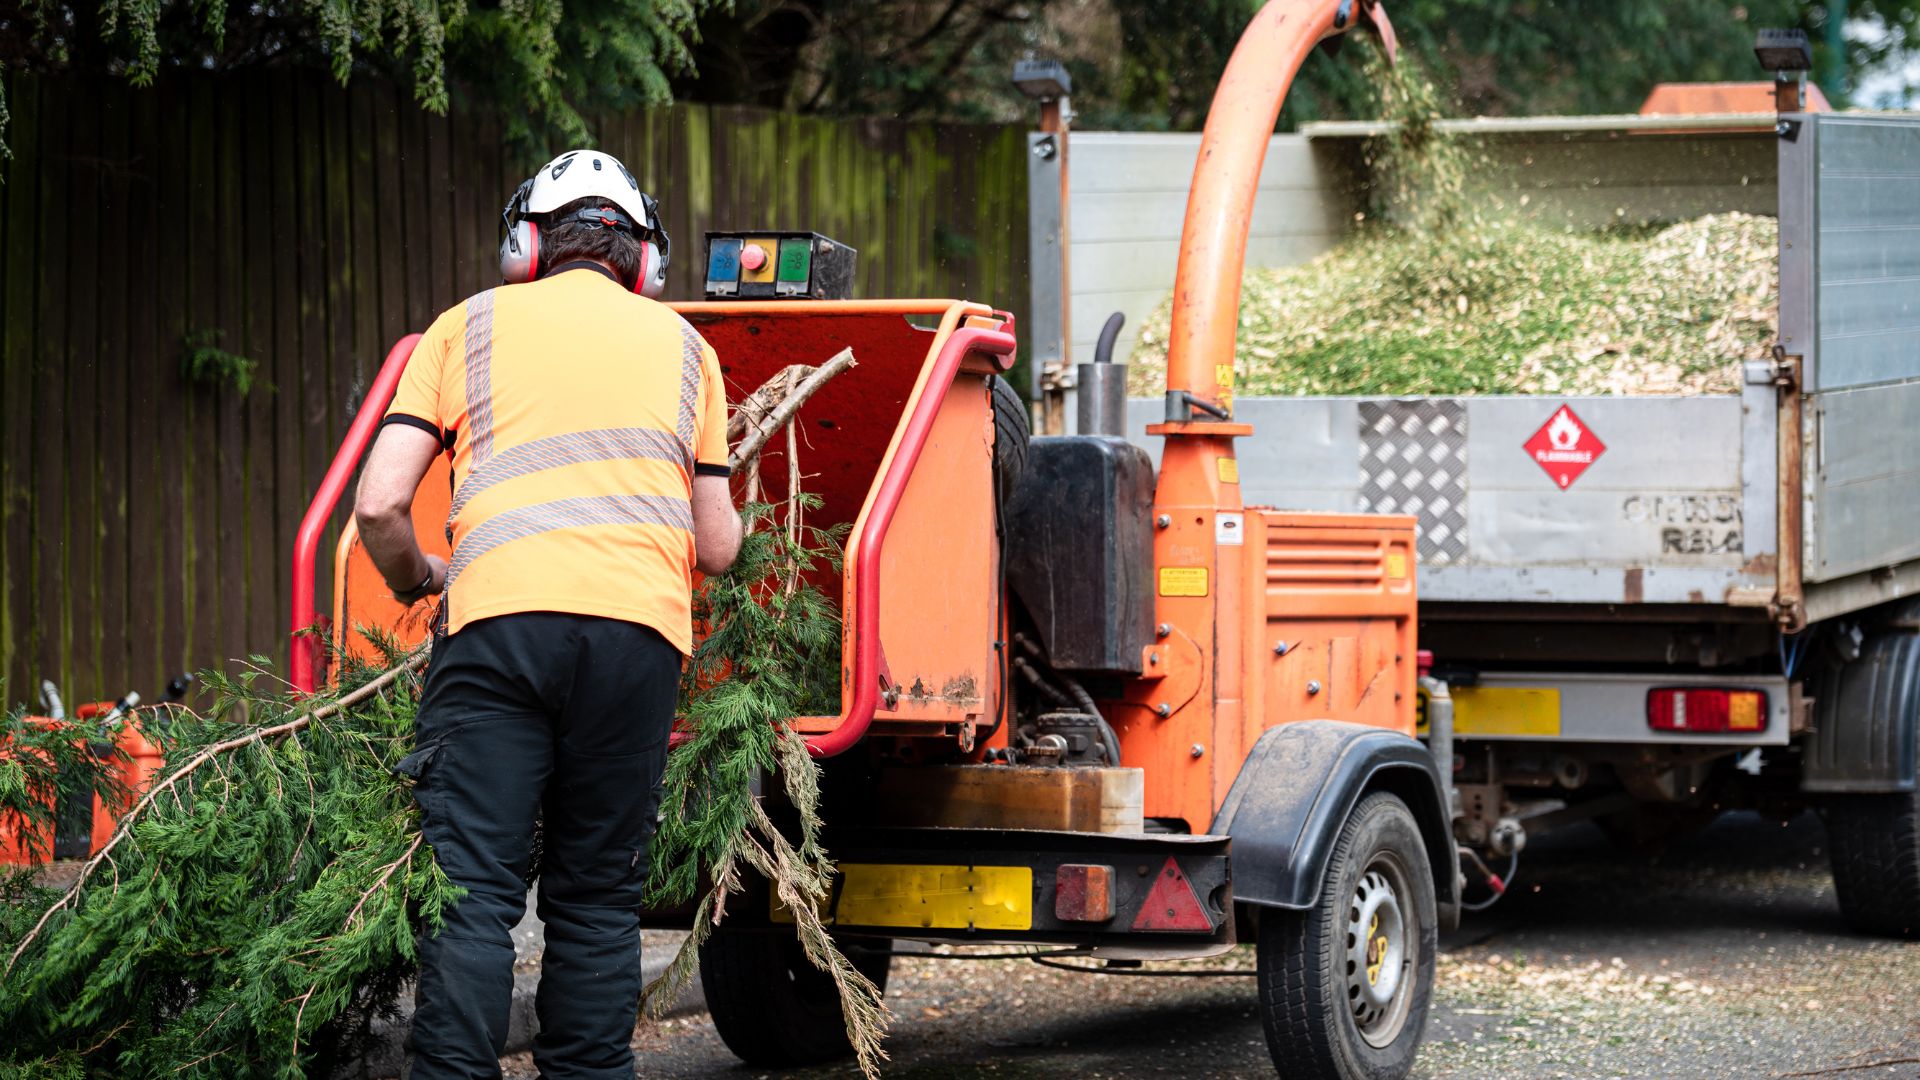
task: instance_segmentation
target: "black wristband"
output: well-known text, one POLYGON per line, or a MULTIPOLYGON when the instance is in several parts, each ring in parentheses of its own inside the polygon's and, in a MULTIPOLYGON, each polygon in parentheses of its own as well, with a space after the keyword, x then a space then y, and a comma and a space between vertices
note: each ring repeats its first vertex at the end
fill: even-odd
POLYGON ((432 563, 428 562, 426 575, 420 583, 411 589, 404 591, 394 591, 395 598, 401 602, 410 604, 423 597, 431 586, 434 574, 432 563))

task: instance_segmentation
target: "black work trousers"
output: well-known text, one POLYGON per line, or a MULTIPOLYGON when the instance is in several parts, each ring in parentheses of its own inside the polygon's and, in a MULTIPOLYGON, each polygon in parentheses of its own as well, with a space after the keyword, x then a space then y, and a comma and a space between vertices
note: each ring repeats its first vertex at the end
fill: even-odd
POLYGON ((619 620, 543 611, 481 619, 436 644, 418 719, 416 750, 400 767, 415 777, 425 836, 441 869, 468 894, 448 911, 441 932, 421 937, 421 970, 410 1041, 414 1080, 498 1078, 511 1007, 515 953, 510 931, 524 913, 536 814, 543 816, 538 912, 545 924, 545 952, 535 1010, 540 1024, 533 1057, 546 1080, 632 1080, 635 1065, 630 1045, 641 981, 638 916, 680 672, 680 653, 650 627, 619 620))

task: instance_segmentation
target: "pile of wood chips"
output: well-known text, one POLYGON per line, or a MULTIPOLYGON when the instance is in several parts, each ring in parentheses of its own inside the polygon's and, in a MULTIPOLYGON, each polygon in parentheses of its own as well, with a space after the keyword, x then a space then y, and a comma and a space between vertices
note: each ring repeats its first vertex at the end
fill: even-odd
MULTIPOLYGON (((1243 281, 1237 355, 1240 395, 1594 394, 1609 395, 1736 394, 1742 361, 1766 358, 1776 337, 1777 223, 1773 218, 1725 212, 1661 228, 1582 233, 1509 222, 1430 233, 1368 225, 1334 249, 1303 265, 1249 271, 1243 281)), ((1171 313, 1170 298, 1146 323, 1131 361, 1130 392, 1149 397, 1162 390, 1171 313)))

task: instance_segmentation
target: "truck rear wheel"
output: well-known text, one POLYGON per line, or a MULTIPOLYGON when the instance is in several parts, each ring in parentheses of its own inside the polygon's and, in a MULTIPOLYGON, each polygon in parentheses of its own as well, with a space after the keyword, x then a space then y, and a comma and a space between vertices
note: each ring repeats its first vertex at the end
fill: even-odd
POLYGON ((1862 933, 1920 940, 1920 791, 1895 794, 1832 796, 1821 807, 1829 838, 1830 860, 1839 905, 1850 926, 1862 933))
POLYGON ((1920 755, 1920 634, 1898 631, 1871 635, 1855 658, 1824 671, 1816 688, 1815 730, 1807 747, 1806 780, 1820 798, 1819 806, 1828 834, 1831 867, 1841 911, 1855 931, 1920 940, 1920 792, 1896 790, 1913 775, 1916 755, 1920 755))
MULTIPOLYGON (((792 931, 734 932, 717 929, 700 949, 701 984, 716 1031, 726 1046, 746 1064, 771 1068, 797 1067, 840 1059, 852 1055, 838 993, 832 978, 812 965, 792 931)), ((890 966, 890 941, 878 940, 842 946, 853 966, 885 992, 890 966)))
POLYGON ((1263 910, 1256 947, 1261 1014, 1271 1057, 1282 1077, 1335 1077, 1344 1080, 1397 1080, 1410 1072, 1427 1016, 1434 973, 1438 931, 1434 881, 1419 826, 1405 803, 1389 793, 1375 793, 1364 798, 1349 816, 1334 847, 1317 904, 1305 911, 1263 910))

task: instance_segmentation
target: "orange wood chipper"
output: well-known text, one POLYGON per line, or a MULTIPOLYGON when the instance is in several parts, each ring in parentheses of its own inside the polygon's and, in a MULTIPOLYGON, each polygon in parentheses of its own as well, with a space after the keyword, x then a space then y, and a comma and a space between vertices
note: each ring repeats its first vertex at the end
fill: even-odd
MULTIPOLYGON (((849 347, 859 362, 801 407, 807 490, 822 500, 808 523, 848 525, 839 595, 844 625, 840 711, 795 720, 824 766, 822 814, 839 873, 830 919, 855 962, 883 987, 892 941, 1048 945, 1122 972, 1139 960, 1196 958, 1255 942, 1260 1003, 1275 1064, 1286 1075, 1398 1077, 1410 1070, 1427 1012, 1439 928, 1457 917, 1459 885, 1440 773, 1415 731, 1414 523, 1411 517, 1288 513, 1242 506, 1234 441, 1253 429, 1230 419, 1235 323, 1249 212, 1266 143, 1293 75, 1315 46, 1359 25, 1394 43, 1385 13, 1364 0, 1274 0, 1257 16, 1233 55, 1208 118, 1180 253, 1161 466, 1116 436, 1029 438, 1024 409, 1001 376, 1015 356, 1014 319, 988 305, 958 301, 726 300, 674 305, 715 346, 734 397, 794 362, 819 362, 849 347)), ((718 1033, 742 1059, 775 1068, 848 1053, 836 991, 806 960, 764 893, 730 907, 703 954, 703 985, 718 1033)), ((398 343, 308 517, 295 567, 295 627, 313 624, 313 551, 413 347, 398 343)), ((425 636, 424 619, 390 601, 349 526, 336 549, 333 623, 425 636)), ((414 511, 423 546, 444 555, 448 482, 443 461, 424 481, 414 511)), ((776 439, 759 473, 777 499, 786 471, 776 439)), ((301 651, 295 679, 312 685, 314 655, 301 651)))

